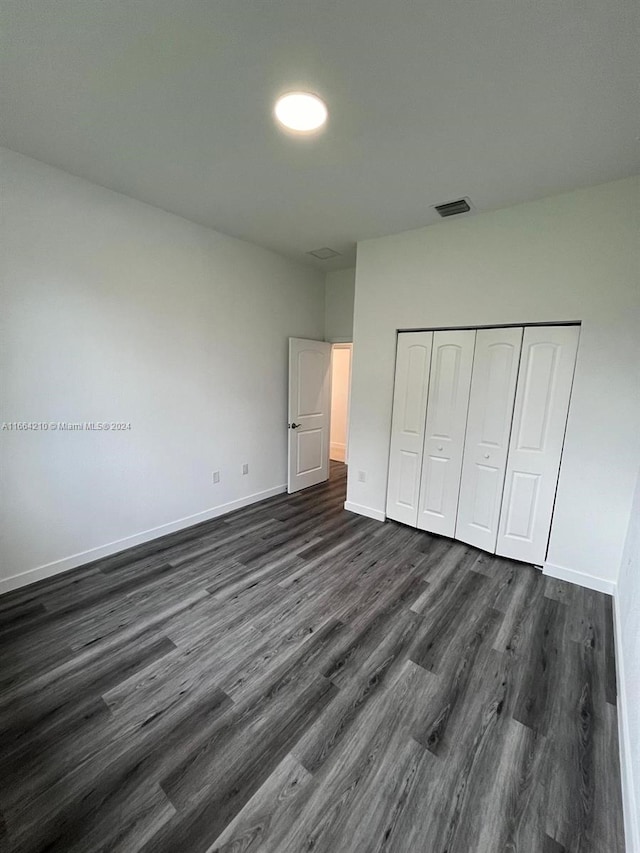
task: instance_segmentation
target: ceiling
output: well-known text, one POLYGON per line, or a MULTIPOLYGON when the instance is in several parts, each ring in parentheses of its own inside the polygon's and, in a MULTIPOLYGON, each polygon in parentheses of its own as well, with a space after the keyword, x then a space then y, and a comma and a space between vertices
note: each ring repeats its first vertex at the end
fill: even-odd
POLYGON ((4 0, 0 8, 0 144, 102 185, 326 270, 353 265, 355 241, 427 225, 438 219, 431 205, 468 195, 478 211, 490 209, 626 176, 640 170, 638 75, 638 3, 634 0, 255 0, 4 0), (314 139, 292 139, 275 128, 271 112, 274 99, 285 90, 302 88, 316 91, 326 100, 331 114, 326 130, 314 139), (332 261, 317 261, 304 253, 328 245, 342 254, 332 261))

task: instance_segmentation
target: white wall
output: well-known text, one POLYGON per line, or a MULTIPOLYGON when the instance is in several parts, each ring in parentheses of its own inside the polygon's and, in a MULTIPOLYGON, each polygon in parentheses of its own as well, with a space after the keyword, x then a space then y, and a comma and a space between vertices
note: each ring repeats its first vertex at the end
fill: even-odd
POLYGON ((279 489, 286 482, 287 336, 322 338, 324 321, 324 276, 265 250, 219 234, 3 149, 0 157, 2 318, 2 421, 131 421, 131 432, 0 432, 2 460, 2 590, 121 548, 172 528, 143 533, 163 525, 186 526, 225 504, 279 489), (221 470, 221 484, 212 485, 212 471, 221 470), (249 462, 249 475, 240 476, 242 462, 249 462))
POLYGON ((640 399, 638 388, 640 333, 639 181, 636 177, 505 209, 466 217, 400 235, 359 243, 357 261, 350 435, 349 504, 380 518, 384 514, 392 398, 396 329, 408 328, 582 320, 581 339, 548 558, 552 571, 611 592, 616 580, 630 514, 640 430, 640 399), (366 482, 358 482, 359 471, 365 472, 366 482))
POLYGON ((353 332, 354 301, 355 285, 355 269, 346 269, 327 273, 325 280, 325 340, 336 342, 347 342, 352 340, 353 332))
POLYGON ((349 398, 351 367, 351 344, 338 344, 333 346, 332 353, 331 415, 330 442, 330 459, 338 461, 346 461, 349 406, 349 398))
POLYGON ((628 533, 621 566, 615 605, 618 679, 620 690, 619 702, 622 745, 622 768, 625 809, 625 825, 627 840, 627 853, 640 853, 640 471, 637 480, 628 533))

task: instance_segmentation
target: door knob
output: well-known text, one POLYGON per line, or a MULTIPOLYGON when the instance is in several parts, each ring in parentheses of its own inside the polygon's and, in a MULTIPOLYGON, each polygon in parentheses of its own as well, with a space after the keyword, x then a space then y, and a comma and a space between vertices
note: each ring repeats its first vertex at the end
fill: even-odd
POLYGON ((291 429, 295 429, 294 430, 300 427, 301 426, 300 424, 292 423, 290 425, 291 429))
POLYGON ((442 452, 443 448, 443 446, 439 445, 441 446, 437 446, 439 447, 437 448, 439 452, 442 452))
POLYGON ((489 453, 485 453, 484 456, 485 459, 489 459, 490 458, 490 454, 489 453))

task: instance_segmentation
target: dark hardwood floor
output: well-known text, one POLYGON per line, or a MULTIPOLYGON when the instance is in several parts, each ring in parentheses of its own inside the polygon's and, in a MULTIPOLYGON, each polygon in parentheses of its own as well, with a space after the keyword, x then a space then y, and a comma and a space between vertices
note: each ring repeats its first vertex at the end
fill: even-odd
POLYGON ((334 465, 331 482, 292 496, 283 495, 4 596, 0 600, 0 847, 3 851, 193 853, 212 851, 447 853, 616 853, 623 850, 611 604, 606 596, 545 578, 537 570, 390 522, 382 524, 343 511, 345 466, 334 465))

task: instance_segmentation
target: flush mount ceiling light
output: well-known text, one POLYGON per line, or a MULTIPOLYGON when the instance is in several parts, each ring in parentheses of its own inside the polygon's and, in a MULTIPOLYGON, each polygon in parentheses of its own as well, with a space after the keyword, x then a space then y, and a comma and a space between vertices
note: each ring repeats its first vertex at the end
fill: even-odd
POLYGON ((297 91, 287 93, 279 98, 275 105, 274 114, 279 123, 287 129, 300 133, 310 133, 319 129, 326 123, 328 112, 326 105, 318 96, 310 93, 297 91))

